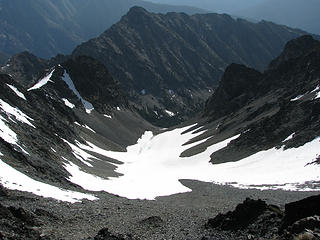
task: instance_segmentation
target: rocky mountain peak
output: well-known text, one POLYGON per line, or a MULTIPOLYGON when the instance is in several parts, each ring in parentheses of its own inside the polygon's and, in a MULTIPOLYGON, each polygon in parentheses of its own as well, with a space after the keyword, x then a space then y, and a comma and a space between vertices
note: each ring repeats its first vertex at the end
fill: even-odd
POLYGON ((320 50, 320 45, 319 41, 315 40, 311 35, 305 35, 295 39, 294 39, 290 41, 286 44, 284 49, 280 56, 271 62, 269 69, 273 69, 279 66, 280 64, 285 62, 291 59, 294 59, 302 55, 307 54, 314 50, 315 48, 319 48, 320 50))
POLYGON ((149 13, 145 8, 138 6, 133 6, 133 8, 132 6, 126 15, 127 16, 139 15, 143 14, 148 15, 149 13))
POLYGON ((37 80, 38 74, 39 69, 44 70, 47 66, 47 61, 41 58, 39 58, 31 53, 27 51, 25 51, 11 57, 7 63, 7 65, 1 68, 1 72, 5 73, 10 74, 15 78, 20 80, 20 84, 27 87, 31 85, 37 80))
POLYGON ((149 25, 151 20, 152 23, 154 20, 152 17, 152 16, 153 15, 143 8, 138 6, 133 6, 135 7, 130 8, 129 12, 125 15, 123 17, 121 20, 121 21, 130 25, 135 25, 140 26, 149 25))
POLYGON ((257 94, 257 87, 262 75, 261 73, 255 70, 239 64, 232 64, 228 66, 221 80, 219 87, 215 91, 212 97, 207 101, 206 106, 205 115, 209 115, 216 119, 222 116, 230 113, 240 108, 245 104, 253 97, 257 94))

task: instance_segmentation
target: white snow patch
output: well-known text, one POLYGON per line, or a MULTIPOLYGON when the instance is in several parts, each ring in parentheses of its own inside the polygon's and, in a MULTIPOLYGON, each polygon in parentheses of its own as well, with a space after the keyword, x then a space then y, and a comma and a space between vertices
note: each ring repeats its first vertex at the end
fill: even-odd
POLYGON ((120 107, 115 108, 119 111, 121 111, 120 107))
MULTIPOLYGON (((2 65, 1 70, 5 70, 6 68, 10 67, 10 64, 7 64, 3 66, 2 65)), ((0 8, 0 10, 1 10, 1 9, 0 8)))
POLYGON ((24 94, 18 90, 15 86, 8 84, 7 85, 16 95, 24 100, 26 100, 26 98, 24 94))
POLYGON ((86 125, 81 125, 80 123, 76 122, 74 122, 77 126, 82 127, 83 127, 94 133, 96 133, 93 129, 86 125))
MULTIPOLYGON (((89 154, 83 150, 81 149, 77 146, 71 143, 64 139, 61 139, 70 146, 72 150, 73 155, 83 163, 88 166, 90 167, 94 167, 88 162, 94 160, 92 159, 97 159, 97 158, 89 154)), ((76 141, 77 145, 81 145, 80 143, 76 141)))
MULTIPOLYGON (((185 142, 195 136, 191 133, 181 135, 181 133, 190 127, 178 129, 155 136, 151 132, 147 132, 139 139, 137 144, 127 148, 127 152, 113 152, 102 149, 90 143, 87 145, 77 145, 80 147, 124 162, 124 164, 118 166, 117 172, 124 174, 124 176, 117 178, 110 178, 110 180, 102 179, 95 179, 95 185, 98 189, 130 198, 154 199, 155 197, 190 191, 191 190, 184 186, 177 180, 188 178, 193 179, 197 179, 200 174, 210 166, 209 161, 209 157, 211 153, 207 153, 207 157, 203 163, 201 169, 197 169, 197 166, 201 166, 201 162, 196 158, 179 158, 181 152, 200 143, 194 143, 187 146, 182 146, 185 142)), ((73 166, 72 171, 73 178, 72 182, 81 186, 87 189, 91 189, 85 183, 89 181, 83 181, 83 174, 80 169, 73 166)), ((221 143, 215 146, 215 150, 222 148, 232 139, 239 137, 237 136, 221 143)))
MULTIPOLYGON (((198 142, 185 146, 183 144, 197 135, 190 133, 180 134, 190 127, 177 129, 154 136, 151 132, 145 132, 135 145, 127 147, 127 152, 113 152, 102 149, 88 142, 89 145, 77 144, 80 148, 101 154, 118 160, 124 163, 118 166, 117 171, 124 175, 117 178, 103 179, 93 176, 86 175, 87 179, 94 177, 95 188, 132 199, 138 198, 143 199, 154 199, 155 197, 190 191, 187 187, 183 186, 178 179, 192 179, 207 182, 212 182, 220 184, 227 184, 242 188, 275 189, 293 190, 316 190, 307 187, 300 189, 299 185, 303 184, 308 181, 320 181, 320 165, 307 165, 314 160, 320 152, 320 137, 298 148, 284 150, 284 148, 278 149, 274 148, 264 151, 259 152, 237 162, 224 163, 216 165, 209 163, 211 154, 227 146, 229 142, 238 137, 238 135, 208 147, 204 152, 191 157, 181 158, 180 155, 183 151, 198 144, 198 142)), ((70 171, 73 175, 72 182, 77 184, 85 188, 90 189, 82 179, 84 173, 79 168, 74 167, 70 171)))
POLYGON ((0 181, 4 187, 12 190, 16 190, 30 192, 36 195, 41 196, 47 198, 53 198, 62 201, 70 202, 72 203, 81 201, 83 199, 94 200, 98 199, 95 196, 78 192, 62 189, 33 179, 18 171, 5 163, 0 159, 0 181))
POLYGON ((32 87, 27 90, 28 91, 29 91, 33 90, 38 89, 45 85, 49 82, 53 82, 53 81, 49 79, 51 78, 53 73, 55 70, 54 68, 49 74, 39 81, 32 87))
POLYGON ((96 133, 93 129, 86 125, 84 125, 85 128, 94 133, 96 133))
POLYGON ((104 116, 110 119, 112 119, 112 116, 110 115, 104 114, 104 116))
POLYGON ((298 96, 290 100, 291 102, 299 100, 303 97, 305 96, 303 95, 298 95, 298 96))
POLYGON ((313 100, 318 99, 320 98, 320 92, 318 92, 314 98, 313 100))
POLYGON ((14 116, 15 118, 15 119, 21 122, 25 123, 34 128, 36 127, 28 120, 32 120, 33 122, 33 119, 28 116, 21 111, 17 108, 15 108, 10 105, 1 99, 0 100, 0 108, 4 111, 11 121, 15 122, 15 120, 10 117, 14 116))
POLYGON ((168 110, 165 110, 166 113, 171 117, 175 116, 175 113, 172 112, 168 110))
MULTIPOLYGON (((224 183, 231 182, 238 182, 233 186, 244 188, 276 189, 293 190, 301 190, 298 186, 309 181, 319 181, 320 177, 319 170, 320 170, 320 166, 316 165, 309 165, 316 157, 320 150, 320 138, 316 138, 316 139, 298 148, 293 148, 285 150, 283 147, 280 149, 273 148, 268 150, 259 152, 249 157, 234 163, 227 163, 218 165, 216 171, 220 174, 216 176, 218 181, 214 180, 216 182, 224 183)), ((302 190, 315 191, 316 189, 306 187, 302 190)))
POLYGON ((11 144, 17 144, 17 137, 16 133, 9 128, 5 123, 6 120, 1 116, 0 117, 0 137, 5 141, 11 144))
POLYGON ((71 175, 72 176, 68 178, 69 181, 80 186, 85 189, 92 191, 101 191, 105 190, 105 185, 107 185, 107 180, 93 175, 82 171, 80 169, 78 166, 69 161, 68 162, 64 167, 71 175))
POLYGON ((21 145, 16 144, 21 150, 21 151, 27 155, 31 155, 25 150, 23 150, 25 149, 20 146, 21 145))
POLYGON ((69 75, 69 74, 65 73, 67 72, 65 70, 63 77, 63 79, 66 83, 70 89, 71 90, 72 90, 75 95, 79 98, 83 105, 87 113, 90 114, 94 109, 93 105, 89 102, 87 101, 83 98, 82 97, 78 91, 75 87, 75 86, 69 75))
POLYGON ((317 86, 313 91, 312 89, 311 93, 316 92, 320 90, 320 86, 318 84, 317 86))
POLYGON ((71 103, 68 99, 62 98, 62 100, 63 100, 65 105, 70 108, 72 109, 76 106, 75 105, 71 103))
POLYGON ((293 138, 295 134, 296 133, 293 133, 284 140, 281 142, 285 142, 290 140, 293 139, 293 138))
POLYGON ((74 122, 76 125, 82 127, 82 125, 80 123, 76 122, 74 122))

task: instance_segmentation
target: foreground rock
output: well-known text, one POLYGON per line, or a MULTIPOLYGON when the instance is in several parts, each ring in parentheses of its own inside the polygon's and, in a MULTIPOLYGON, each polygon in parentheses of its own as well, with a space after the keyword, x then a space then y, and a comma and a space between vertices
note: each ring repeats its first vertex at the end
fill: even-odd
MULTIPOLYGON (((255 200, 247 198, 242 204, 237 205, 236 209, 225 214, 218 214, 215 218, 209 219, 206 225, 206 229, 214 229, 233 233, 241 239, 281 239, 285 240, 298 239, 319 239, 320 233, 319 201, 320 195, 314 196, 296 202, 290 203, 285 205, 285 211, 283 211, 278 207, 273 205, 269 205, 264 201, 260 200, 255 200)), ((210 235, 203 239, 216 239, 210 235)))

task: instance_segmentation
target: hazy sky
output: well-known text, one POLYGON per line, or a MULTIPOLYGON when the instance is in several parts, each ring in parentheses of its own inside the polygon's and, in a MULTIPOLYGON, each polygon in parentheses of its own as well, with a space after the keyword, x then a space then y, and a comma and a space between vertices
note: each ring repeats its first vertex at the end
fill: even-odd
POLYGON ((205 9, 206 10, 217 12, 225 12, 230 13, 239 11, 247 8, 254 7, 254 6, 263 2, 268 1, 266 0, 146 0, 156 3, 170 4, 181 5, 186 5, 193 6, 205 9))
POLYGON ((145 0, 150 2, 180 5, 188 5, 204 9, 209 11, 221 13, 226 13, 252 20, 266 20, 285 25, 295 28, 299 28, 310 33, 320 34, 320 16, 319 12, 320 8, 320 0, 145 0))

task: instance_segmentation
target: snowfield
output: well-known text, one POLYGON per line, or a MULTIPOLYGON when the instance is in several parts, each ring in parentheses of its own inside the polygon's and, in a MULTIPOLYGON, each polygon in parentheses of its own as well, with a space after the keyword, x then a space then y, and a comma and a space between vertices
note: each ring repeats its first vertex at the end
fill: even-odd
POLYGON ((3 186, 9 189, 30 192, 36 195, 48 198, 53 198, 61 201, 65 201, 73 203, 81 201, 83 199, 96 200, 97 198, 90 194, 86 194, 78 192, 63 189, 47 184, 34 180, 31 178, 13 168, 4 162, 0 158, 0 181, 3 186))
POLYGON ((208 147, 206 151, 191 157, 181 158, 180 154, 185 150, 200 143, 199 142, 183 146, 186 141, 202 133, 193 134, 191 133, 181 134, 191 126, 173 130, 154 136, 151 132, 147 132, 138 140, 137 144, 128 147, 126 152, 114 152, 104 150, 87 141, 88 145, 77 144, 79 148, 107 156, 123 162, 116 170, 124 176, 105 179, 83 172, 79 166, 69 163, 65 167, 72 176, 70 180, 88 190, 94 191, 101 190, 131 199, 154 199, 159 196, 163 196, 191 191, 180 183, 179 179, 190 179, 221 184, 226 184, 241 188, 275 189, 294 190, 316 190, 309 187, 299 188, 306 182, 320 180, 320 166, 309 163, 314 162, 320 153, 320 137, 300 147, 286 150, 273 148, 266 151, 262 151, 240 161, 213 165, 209 162, 211 154, 227 146, 230 141, 240 136, 238 135, 208 147))
POLYGON ((50 80, 54 71, 53 69, 49 74, 42 79, 37 82, 39 83, 37 83, 32 87, 27 90, 28 91, 29 91, 33 90, 38 89, 45 85, 49 82, 53 82, 54 81, 50 80))
POLYGON ((32 118, 23 113, 20 109, 16 108, 13 107, 1 99, 0 100, 0 109, 3 113, 4 111, 8 117, 11 121, 15 122, 16 120, 24 123, 34 128, 36 127, 28 120, 34 121, 32 118), (15 116, 14 117, 14 118, 11 117, 15 116))

